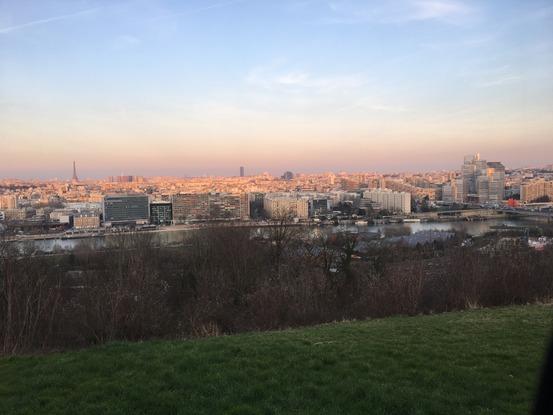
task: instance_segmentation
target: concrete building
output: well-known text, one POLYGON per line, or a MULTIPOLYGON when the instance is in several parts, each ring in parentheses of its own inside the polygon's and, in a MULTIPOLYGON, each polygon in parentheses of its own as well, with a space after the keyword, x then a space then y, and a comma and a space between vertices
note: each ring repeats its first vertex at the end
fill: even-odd
POLYGON ((75 213, 73 210, 69 209, 56 209, 49 213, 49 219, 54 222, 58 222, 61 224, 68 224, 68 225, 72 223, 75 213))
POLYGON ((443 184, 441 187, 441 200, 445 203, 452 203, 454 202, 455 194, 455 181, 451 181, 453 182, 443 184))
POLYGON ((100 227, 100 219, 99 215, 93 214, 82 213, 80 214, 76 214, 73 218, 73 227, 78 230, 91 229, 95 229, 100 227))
POLYGON ((222 219, 241 219, 242 215, 241 211, 242 207, 242 201, 240 195, 214 193, 208 195, 209 207, 209 219, 215 220, 222 219))
POLYGON ((465 201, 467 193, 466 192, 466 188, 464 185, 464 181, 462 177, 459 177, 455 179, 453 181, 455 185, 454 200, 455 203, 461 203, 465 201))
POLYGON ((279 193, 269 193, 265 195, 263 203, 265 214, 268 218, 275 219, 285 216, 301 219, 307 219, 309 216, 309 197, 297 194, 279 193))
POLYGON ((188 221, 211 220, 233 220, 240 219, 245 220, 249 218, 249 213, 250 209, 248 196, 246 193, 240 194, 218 193, 195 193, 173 195, 172 199, 173 211, 173 219, 175 223, 183 223, 188 221))
POLYGON ((263 202, 265 194, 260 192, 248 193, 249 205, 249 216, 255 219, 261 218, 263 215, 263 202))
POLYGON ((177 194, 172 196, 173 216, 174 223, 183 223, 192 220, 205 220, 209 218, 209 194, 205 193, 188 193, 184 194, 177 194))
POLYGON ((157 225, 170 225, 173 220, 173 211, 171 202, 163 201, 155 201, 150 204, 150 223, 157 225))
POLYGON ((17 209, 18 206, 17 201, 17 197, 14 195, 0 195, 0 210, 15 209, 17 209))
POLYGON ((149 199, 147 195, 135 194, 122 195, 109 195, 104 197, 103 202, 103 217, 104 225, 109 226, 120 224, 147 224, 149 221, 149 199))
POLYGON ((30 211, 27 209, 5 209, 3 210, 5 221, 18 220, 24 220, 31 216, 31 214, 34 214, 34 210, 30 211))
POLYGON ((394 212, 407 213, 411 213, 411 194, 406 192, 396 192, 385 189, 376 189, 363 192, 363 198, 375 203, 379 205, 383 209, 394 212))
POLYGON ((525 203, 532 202, 538 199, 546 196, 553 201, 553 180, 537 179, 521 183, 520 188, 520 200, 525 203))
POLYGON ((323 198, 317 197, 319 198, 314 198, 309 200, 309 216, 311 217, 320 215, 324 215, 328 213, 330 209, 330 203, 328 198, 323 198))

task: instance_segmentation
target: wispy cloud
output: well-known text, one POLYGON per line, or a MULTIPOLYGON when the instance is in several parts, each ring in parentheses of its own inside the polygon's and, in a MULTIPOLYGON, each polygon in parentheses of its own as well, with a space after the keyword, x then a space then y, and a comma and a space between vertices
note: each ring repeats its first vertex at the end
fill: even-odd
POLYGON ((227 1, 217 2, 193 9, 183 10, 184 11, 171 12, 157 16, 156 16, 151 20, 159 20, 181 16, 193 15, 196 14, 215 9, 224 8, 243 3, 249 0, 229 0, 227 1))
POLYGON ((412 10, 399 18, 407 21, 412 20, 430 20, 435 19, 448 21, 449 19, 460 16, 464 16, 470 13, 471 9, 465 4, 458 1, 446 0, 419 0, 410 2, 412 10))
POLYGON ((492 68, 487 70, 482 73, 482 80, 475 85, 478 87, 483 88, 500 86, 517 82, 523 79, 523 77, 515 72, 511 71, 510 65, 504 65, 500 67, 492 68))
POLYGON ((499 86, 512 83, 518 81, 522 79, 522 77, 518 75, 510 74, 512 75, 506 75, 497 77, 497 78, 482 82, 477 86, 481 87, 490 87, 499 86))
POLYGON ((98 10, 98 8, 90 8, 73 13, 55 16, 47 18, 41 19, 36 20, 23 23, 2 28, 0 28, 0 34, 6 34, 15 31, 35 26, 69 19, 92 13, 98 10))
POLYGON ((119 50, 132 48, 139 45, 142 41, 137 37, 132 35, 126 34, 125 35, 121 35, 115 38, 113 46, 115 49, 119 50))
POLYGON ((268 89, 309 90, 316 92, 327 92, 347 90, 357 88, 368 82, 361 74, 346 74, 321 76, 302 71, 278 71, 270 66, 260 66, 252 69, 247 75, 245 79, 247 83, 268 89))
POLYGON ((463 48, 469 49, 472 48, 478 48, 488 46, 494 42, 498 39, 499 35, 494 33, 495 34, 483 34, 479 36, 473 36, 462 39, 454 40, 450 41, 438 40, 437 41, 421 43, 420 46, 423 48, 434 50, 447 50, 463 48))
POLYGON ((474 9, 463 2, 459 0, 403 0, 391 2, 387 2, 377 6, 363 2, 351 0, 333 0, 327 3, 327 5, 331 15, 321 18, 320 23, 337 24, 388 23, 403 23, 427 21, 431 20, 440 21, 446 23, 456 23, 474 13, 474 9))
POLYGON ((341 108, 337 111, 365 111, 369 112, 390 113, 404 113, 409 111, 409 109, 402 105, 398 105, 385 103, 374 98, 369 98, 365 97, 355 101, 351 104, 341 108))

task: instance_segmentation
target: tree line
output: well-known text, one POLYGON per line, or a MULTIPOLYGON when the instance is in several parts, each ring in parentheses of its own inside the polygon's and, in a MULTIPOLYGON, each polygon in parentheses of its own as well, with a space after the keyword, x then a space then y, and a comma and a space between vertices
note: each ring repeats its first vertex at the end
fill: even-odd
POLYGON ((301 326, 340 320, 440 312, 476 307, 550 301, 553 293, 553 248, 538 251, 518 245, 490 251, 471 246, 461 247, 461 237, 412 247, 404 245, 373 246, 357 234, 346 233, 328 234, 291 226, 283 219, 256 237, 249 228, 231 227, 210 228, 190 233, 179 247, 157 247, 150 233, 125 233, 112 238, 107 249, 102 251, 83 245, 70 253, 48 256, 38 256, 17 250, 13 244, 0 241, 0 351, 5 355, 90 346, 115 340, 176 339, 301 326))

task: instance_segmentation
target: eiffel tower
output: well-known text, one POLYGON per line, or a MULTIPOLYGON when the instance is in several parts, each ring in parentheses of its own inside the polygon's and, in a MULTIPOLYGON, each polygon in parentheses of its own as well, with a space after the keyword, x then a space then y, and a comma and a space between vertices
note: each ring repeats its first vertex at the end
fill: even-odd
POLYGON ((79 181, 76 170, 76 164, 74 160, 73 163, 73 174, 72 181, 73 183, 77 183, 79 181))

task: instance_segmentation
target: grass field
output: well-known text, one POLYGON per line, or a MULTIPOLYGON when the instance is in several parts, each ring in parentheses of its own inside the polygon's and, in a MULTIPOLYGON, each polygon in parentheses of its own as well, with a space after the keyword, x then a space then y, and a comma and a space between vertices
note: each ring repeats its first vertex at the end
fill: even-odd
POLYGON ((415 317, 399 317, 361 322, 346 322, 288 331, 250 334, 186 341, 155 341, 140 343, 116 343, 80 351, 46 355, 0 359, 0 414, 285 414, 528 414, 533 397, 544 351, 553 321, 553 309, 549 306, 524 306, 415 317))

